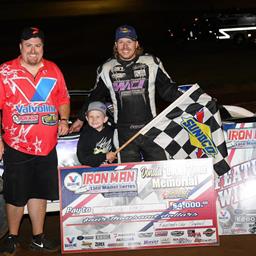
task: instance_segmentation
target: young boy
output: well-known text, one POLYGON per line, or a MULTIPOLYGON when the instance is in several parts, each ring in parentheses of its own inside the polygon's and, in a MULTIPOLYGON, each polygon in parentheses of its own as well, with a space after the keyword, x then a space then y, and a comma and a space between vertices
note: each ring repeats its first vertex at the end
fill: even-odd
POLYGON ((88 123, 84 128, 81 133, 78 143, 77 148, 77 153, 78 159, 81 164, 96 167, 104 163, 111 163, 117 158, 114 152, 113 139, 113 135, 114 131, 113 128, 107 125, 108 118, 106 114, 106 106, 102 102, 96 101, 90 103, 87 110, 86 115, 86 119, 88 123))

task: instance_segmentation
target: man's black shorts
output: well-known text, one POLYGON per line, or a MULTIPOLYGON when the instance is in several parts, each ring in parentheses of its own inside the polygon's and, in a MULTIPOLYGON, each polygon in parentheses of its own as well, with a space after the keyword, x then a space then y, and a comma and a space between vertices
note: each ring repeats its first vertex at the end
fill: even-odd
POLYGON ((5 144, 5 151, 3 156, 4 164, 4 170, 3 177, 4 181, 3 192, 5 198, 5 202, 16 206, 24 206, 30 198, 53 200, 58 200, 58 183, 57 160, 57 155, 55 147, 47 156, 38 156, 26 154, 22 152, 16 150, 12 148, 5 144))

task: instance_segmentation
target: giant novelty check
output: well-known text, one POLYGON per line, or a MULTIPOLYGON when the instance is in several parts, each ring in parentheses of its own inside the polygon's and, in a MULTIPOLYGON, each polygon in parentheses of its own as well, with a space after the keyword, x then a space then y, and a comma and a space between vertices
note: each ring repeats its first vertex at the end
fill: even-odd
POLYGON ((62 252, 79 252, 140 249, 192 246, 218 245, 219 241, 216 208, 216 195, 214 189, 214 176, 212 159, 197 159, 195 160, 175 160, 152 162, 129 163, 103 166, 96 168, 89 168, 82 166, 60 168, 59 174, 60 188, 60 196, 62 252))

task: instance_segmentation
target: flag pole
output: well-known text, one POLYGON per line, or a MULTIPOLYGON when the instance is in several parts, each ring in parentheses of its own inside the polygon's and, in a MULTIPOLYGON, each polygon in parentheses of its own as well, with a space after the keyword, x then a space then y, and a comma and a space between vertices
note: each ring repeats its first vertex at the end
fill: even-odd
POLYGON ((140 130, 129 139, 120 147, 113 153, 117 154, 127 146, 141 134, 141 130, 140 130))

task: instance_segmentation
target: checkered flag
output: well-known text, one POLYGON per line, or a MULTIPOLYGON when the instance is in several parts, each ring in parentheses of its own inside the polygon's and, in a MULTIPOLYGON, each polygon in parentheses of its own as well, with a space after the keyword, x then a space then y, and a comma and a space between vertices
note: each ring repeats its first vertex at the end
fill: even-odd
POLYGON ((150 138, 164 149, 169 157, 169 159, 189 159, 213 157, 214 169, 218 175, 222 175, 230 169, 227 158, 228 155, 223 133, 222 129, 222 125, 218 109, 215 101, 210 96, 203 92, 197 84, 195 84, 173 103, 152 120, 151 122, 141 129, 139 133, 150 138))

